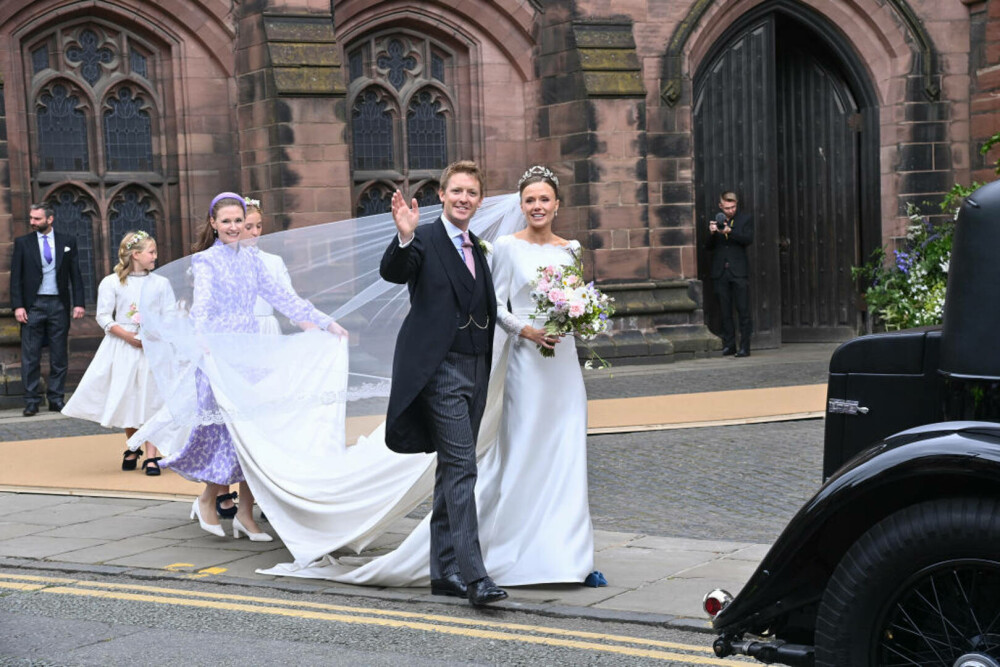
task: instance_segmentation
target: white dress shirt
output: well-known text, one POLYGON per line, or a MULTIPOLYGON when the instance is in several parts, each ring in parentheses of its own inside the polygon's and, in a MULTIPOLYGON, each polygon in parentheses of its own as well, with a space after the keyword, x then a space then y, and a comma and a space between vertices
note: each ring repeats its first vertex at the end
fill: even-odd
MULTIPOLYGON (((448 220, 443 213, 440 217, 445 227, 446 232, 453 243, 464 264, 465 256, 462 247, 463 240, 462 237, 463 231, 448 220)), ((411 243, 414 237, 405 243, 402 240, 401 236, 397 233, 400 248, 405 248, 411 243)))

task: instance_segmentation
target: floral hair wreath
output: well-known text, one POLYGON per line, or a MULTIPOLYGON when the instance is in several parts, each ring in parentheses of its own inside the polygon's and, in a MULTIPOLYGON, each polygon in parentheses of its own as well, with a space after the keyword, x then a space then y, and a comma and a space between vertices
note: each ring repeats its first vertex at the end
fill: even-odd
POLYGON ((244 197, 244 202, 246 207, 254 207, 260 210, 261 206, 259 199, 255 199, 248 197, 244 197))
POLYGON ((150 234, 142 230, 139 230, 134 233, 132 237, 126 245, 124 250, 127 252, 131 251, 136 245, 145 240, 151 238, 150 234))
POLYGON ((544 166, 540 165, 535 165, 526 170, 519 180, 517 186, 519 190, 523 184, 527 179, 536 176, 552 181, 557 188, 560 185, 558 179, 551 170, 544 166))

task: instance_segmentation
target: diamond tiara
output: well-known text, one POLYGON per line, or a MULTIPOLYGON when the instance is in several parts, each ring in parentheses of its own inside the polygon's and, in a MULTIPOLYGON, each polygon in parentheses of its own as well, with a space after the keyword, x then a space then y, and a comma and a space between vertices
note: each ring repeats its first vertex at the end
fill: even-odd
POLYGON ((519 180, 518 183, 518 189, 520 189, 523 183, 528 179, 535 176, 543 178, 552 181, 558 188, 559 184, 558 179, 551 170, 546 167, 539 165, 535 165, 526 170, 519 180))

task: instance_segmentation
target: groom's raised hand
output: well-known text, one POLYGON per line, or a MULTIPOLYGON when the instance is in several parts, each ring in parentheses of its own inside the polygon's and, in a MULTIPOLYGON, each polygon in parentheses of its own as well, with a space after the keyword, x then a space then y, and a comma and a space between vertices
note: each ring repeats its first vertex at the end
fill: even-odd
POLYGON ((412 199, 410 205, 407 205, 400 190, 396 190, 391 199, 391 209, 394 221, 398 231, 400 243, 405 244, 412 240, 414 232, 419 222, 419 213, 418 204, 416 198, 412 199))

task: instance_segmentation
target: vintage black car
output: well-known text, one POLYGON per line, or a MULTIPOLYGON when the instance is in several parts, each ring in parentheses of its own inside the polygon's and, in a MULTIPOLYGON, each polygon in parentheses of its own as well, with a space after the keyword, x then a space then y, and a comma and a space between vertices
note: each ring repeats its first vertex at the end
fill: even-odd
POLYGON ((716 655, 744 654, 769 663, 849 667, 873 665, 1000 667, 1000 182, 993 182, 969 196, 960 210, 953 245, 943 327, 863 336, 842 345, 831 358, 824 449, 824 484, 789 523, 738 596, 715 591, 706 596, 706 611, 715 612, 716 655))

